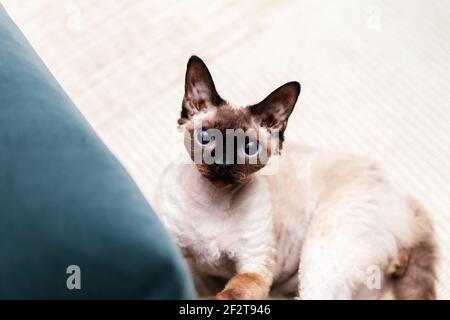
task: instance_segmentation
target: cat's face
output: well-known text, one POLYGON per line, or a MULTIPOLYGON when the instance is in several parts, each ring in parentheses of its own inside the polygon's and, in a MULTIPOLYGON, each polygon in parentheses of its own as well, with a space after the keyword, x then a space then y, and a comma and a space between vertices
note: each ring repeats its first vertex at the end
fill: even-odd
POLYGON ((201 174, 217 186, 228 186, 246 182, 252 174, 264 167, 271 156, 280 152, 288 119, 294 107, 300 92, 300 84, 296 82, 290 82, 280 87, 259 103, 250 106, 240 107, 233 106, 221 98, 217 92, 211 76, 205 64, 200 58, 194 56, 188 61, 185 83, 185 94, 182 105, 181 117, 178 122, 185 132, 185 144, 186 148, 201 174))

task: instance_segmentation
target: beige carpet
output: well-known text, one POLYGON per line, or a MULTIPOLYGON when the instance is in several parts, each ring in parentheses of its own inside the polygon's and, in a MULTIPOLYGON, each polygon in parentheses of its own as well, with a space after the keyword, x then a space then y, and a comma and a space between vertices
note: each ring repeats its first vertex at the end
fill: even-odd
POLYGON ((418 197, 432 214, 440 247, 439 280, 438 293, 440 298, 450 298, 450 9, 450 2, 441 0, 243 1, 172 1, 18 0, 2 0, 4 5, 60 82, 99 134, 125 165, 150 200, 159 176, 168 162, 179 151, 178 136, 175 125, 183 92, 183 77, 188 57, 194 53, 207 60, 222 96, 236 103, 251 103, 261 99, 278 85, 291 80, 299 80, 302 84, 302 93, 298 107, 288 127, 287 138, 324 147, 368 155, 382 163, 402 188, 418 197))

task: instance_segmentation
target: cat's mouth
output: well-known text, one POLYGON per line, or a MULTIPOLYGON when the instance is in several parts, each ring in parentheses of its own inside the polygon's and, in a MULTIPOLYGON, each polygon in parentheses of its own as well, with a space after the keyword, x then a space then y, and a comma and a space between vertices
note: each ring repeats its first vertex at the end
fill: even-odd
POLYGON ((211 182, 214 186, 222 188, 224 187, 241 184, 248 180, 246 174, 234 166, 212 165, 203 165, 199 167, 200 173, 211 182))

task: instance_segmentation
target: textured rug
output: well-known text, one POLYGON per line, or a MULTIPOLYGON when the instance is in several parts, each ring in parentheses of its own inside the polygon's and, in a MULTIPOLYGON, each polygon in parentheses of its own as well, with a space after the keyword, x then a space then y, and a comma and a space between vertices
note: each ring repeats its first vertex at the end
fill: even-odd
POLYGON ((195 53, 207 62, 221 94, 234 103, 249 104, 261 99, 279 85, 291 80, 302 82, 301 98, 287 129, 287 139, 328 148, 370 156, 383 165, 402 189, 418 197, 432 215, 439 245, 438 297, 450 299, 450 1, 432 0, 258 1, 171 1, 19 0, 2 0, 3 4, 94 128, 127 168, 151 202, 158 178, 167 164, 181 150, 176 125, 182 96, 185 65, 190 55, 195 53))

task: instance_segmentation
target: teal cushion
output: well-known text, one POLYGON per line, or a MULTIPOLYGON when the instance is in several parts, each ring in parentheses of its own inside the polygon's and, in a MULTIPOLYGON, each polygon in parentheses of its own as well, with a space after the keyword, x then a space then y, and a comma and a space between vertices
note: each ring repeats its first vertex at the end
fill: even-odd
MULTIPOLYGON (((180 299, 193 297, 192 285, 182 258, 141 193, 122 166, 105 146, 67 96, 0 5, 0 298, 135 298, 180 299), (70 265, 79 265, 81 289, 68 290, 66 279, 72 275, 65 272, 70 265)), ((69 283, 78 283, 71 278, 69 283)))

